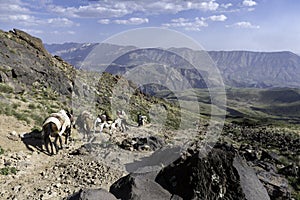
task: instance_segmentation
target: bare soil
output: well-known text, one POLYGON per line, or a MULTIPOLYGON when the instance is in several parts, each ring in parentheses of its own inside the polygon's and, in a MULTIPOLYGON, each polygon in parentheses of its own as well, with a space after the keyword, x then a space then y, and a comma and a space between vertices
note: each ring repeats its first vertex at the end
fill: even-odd
MULTIPOLYGON (((126 168, 126 164, 138 161, 142 158, 149 156, 151 152, 130 151, 119 148, 117 145, 110 142, 108 132, 102 134, 96 133, 92 139, 92 143, 82 139, 82 135, 75 129, 72 130, 72 139, 67 146, 62 149, 56 155, 50 156, 46 154, 42 139, 30 136, 32 126, 26 124, 26 122, 19 121, 15 118, 11 116, 0 115, 0 146, 4 150, 4 154, 0 155, 0 169, 9 168, 14 168, 17 170, 15 174, 10 172, 8 175, 0 175, 0 199, 64 199, 78 191, 82 188, 102 188, 108 190, 113 183, 120 178, 128 174, 126 168)), ((115 133, 114 140, 121 140, 126 137, 145 136, 159 133, 159 130, 155 130, 145 127, 136 127, 132 126, 125 134, 115 133)))

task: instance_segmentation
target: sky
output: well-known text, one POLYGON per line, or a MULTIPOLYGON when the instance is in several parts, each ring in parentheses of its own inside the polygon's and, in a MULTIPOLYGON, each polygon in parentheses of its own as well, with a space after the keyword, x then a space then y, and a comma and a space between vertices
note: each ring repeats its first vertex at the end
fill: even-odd
POLYGON ((261 51, 291 51, 300 55, 300 0, 158 0, 75 0, 0 0, 0 29, 6 31, 16 28, 23 30, 49 44, 55 43, 76 42, 83 43, 88 42, 92 43, 101 42, 113 36, 122 32, 139 28, 154 27, 177 31, 188 36, 199 43, 206 50, 238 50, 261 51))

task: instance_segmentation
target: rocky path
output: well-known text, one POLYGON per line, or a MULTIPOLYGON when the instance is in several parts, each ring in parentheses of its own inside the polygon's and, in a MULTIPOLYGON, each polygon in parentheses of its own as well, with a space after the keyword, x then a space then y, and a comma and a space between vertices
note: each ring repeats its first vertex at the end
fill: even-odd
POLYGON ((25 151, 13 152, 8 152, 1 156, 2 164, 4 166, 15 167, 17 170, 16 174, 2 175, 0 179, 1 188, 0 193, 0 199, 61 199, 70 195, 82 188, 100 188, 108 189, 111 184, 122 176, 123 176, 123 172, 112 168, 100 161, 94 156, 88 155, 70 155, 77 145, 73 145, 71 148, 62 150, 58 155, 50 156, 36 151, 32 152, 25 151))
MULTIPOLYGON (((108 191, 113 183, 119 180, 128 180, 120 177, 131 177, 131 172, 138 174, 159 171, 177 159, 190 160, 194 150, 201 152, 201 141, 185 151, 183 147, 191 136, 191 132, 174 131, 170 133, 156 127, 132 127, 124 134, 115 132, 114 137, 110 137, 107 133, 95 134, 88 142, 81 139, 81 135, 74 130, 73 139, 66 148, 60 151, 57 155, 49 156, 39 149, 41 140, 36 138, 30 138, 29 142, 25 142, 18 136, 23 136, 30 131, 30 127, 17 121, 10 117, 0 116, 1 129, 0 134, 0 145, 5 151, 0 157, 0 169, 7 168, 16 169, 7 175, 0 175, 0 199, 65 199, 81 189, 97 189, 102 188, 108 191), (148 147, 144 150, 136 150, 136 145, 143 140, 153 136, 160 138, 163 142, 172 141, 163 144, 164 148, 153 153, 148 147), (134 137, 142 137, 140 141, 133 141, 134 137)), ((272 198, 278 197, 290 200, 291 192, 287 181, 283 175, 299 178, 299 169, 288 163, 283 162, 283 155, 276 151, 263 148, 256 143, 270 134, 266 139, 275 137, 272 131, 266 130, 247 129, 240 131, 236 131, 238 127, 225 127, 224 129, 229 140, 242 141, 234 144, 235 147, 225 144, 220 144, 219 148, 226 153, 230 148, 235 155, 244 159, 239 163, 247 163, 252 169, 244 168, 236 164, 232 167, 241 169, 241 175, 243 170, 251 172, 255 180, 251 185, 255 186, 259 179, 272 198), (255 142, 251 139, 255 137, 255 142)), ((283 142, 290 141, 289 150, 296 153, 299 149, 299 137, 291 138, 285 134, 279 134, 275 143, 267 142, 275 147, 283 142)), ((205 166, 207 161, 198 156, 195 162, 205 166)), ((215 156, 217 160, 224 156, 215 156)), ((224 167, 229 163, 224 160, 224 167)), ((244 190, 244 194, 251 195, 244 190)), ((248 182, 240 187, 247 186, 248 182)), ((295 155, 290 152, 289 156, 295 155)), ((147 184, 144 189, 148 189, 147 184)), ((291 161, 296 162, 293 158, 291 161)), ((168 191, 173 194, 172 190, 168 191)))
POLYGON ((33 143, 26 143, 21 140, 20 135, 26 135, 31 131, 29 126, 23 123, 18 121, 12 117, 0 116, 0 123, 1 127, 0 134, 0 147, 5 151, 0 156, 0 169, 15 169, 7 175, 0 175, 0 199, 62 199, 72 194, 82 188, 100 188, 108 189, 111 184, 125 173, 120 170, 112 168, 99 160, 96 156, 90 154, 70 155, 84 143, 80 139, 70 143, 68 148, 60 151, 57 155, 49 156, 41 151, 38 147, 37 143, 42 141, 35 138, 28 139, 33 143))
MULTIPOLYGON (((141 158, 149 156, 151 151, 130 151, 122 149, 108 141, 110 137, 105 133, 100 135, 96 134, 91 144, 80 139, 81 135, 74 130, 75 139, 69 143, 68 148, 59 151, 57 155, 50 156, 41 151, 40 147, 41 139, 28 136, 28 133, 31 132, 30 127, 17 121, 12 117, 1 116, 0 119, 2 129, 0 133, 1 140, 0 145, 4 150, 4 154, 0 155, 0 169, 5 168, 16 169, 16 174, 9 172, 9 175, 0 175, 0 199, 63 199, 78 191, 82 188, 102 188, 108 190, 112 183, 124 176, 128 174, 125 165, 137 161, 141 158), (28 137, 27 143, 20 137, 28 137)), ((132 127, 125 135, 118 133, 114 139, 115 142, 121 142, 125 137, 147 136, 156 134, 157 130, 153 132, 148 128, 132 127)))

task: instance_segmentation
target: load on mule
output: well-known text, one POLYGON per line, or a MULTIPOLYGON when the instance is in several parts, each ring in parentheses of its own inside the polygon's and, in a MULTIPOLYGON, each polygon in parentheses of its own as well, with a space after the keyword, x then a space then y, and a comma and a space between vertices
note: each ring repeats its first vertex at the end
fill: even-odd
POLYGON ((53 146, 55 147, 56 153, 58 152, 59 148, 57 144, 57 140, 59 140, 60 144, 60 149, 62 149, 62 141, 61 137, 63 133, 65 136, 65 144, 67 144, 68 137, 71 135, 71 126, 73 122, 73 117, 69 112, 64 110, 61 110, 57 113, 53 113, 48 117, 46 119, 43 124, 43 129, 42 131, 44 142, 45 147, 47 152, 52 155, 54 154, 53 146), (55 137, 54 142, 51 141, 50 137, 55 137), (50 153, 49 147, 49 143, 51 148, 51 152, 50 153))
POLYGON ((128 130, 128 124, 126 120, 128 119, 127 115, 126 114, 122 109, 122 111, 118 110, 117 113, 117 117, 116 119, 112 121, 108 121, 107 119, 107 115, 106 114, 98 115, 94 123, 94 135, 98 126, 100 127, 99 132, 101 134, 104 128, 108 128, 109 130, 110 135, 118 129, 120 130, 118 131, 124 132, 128 130))

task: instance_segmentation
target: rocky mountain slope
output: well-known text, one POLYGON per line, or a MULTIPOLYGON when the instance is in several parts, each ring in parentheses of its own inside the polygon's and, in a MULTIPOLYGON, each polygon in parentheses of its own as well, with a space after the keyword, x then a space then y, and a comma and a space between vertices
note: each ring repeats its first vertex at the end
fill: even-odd
POLYGON ((43 87, 51 88, 58 93, 65 95, 70 95, 72 90, 72 76, 74 76, 74 68, 67 63, 62 61, 59 57, 54 57, 46 51, 41 40, 30 35, 20 30, 15 29, 7 33, 0 31, 1 42, 0 45, 1 50, 0 65, 0 81, 13 87, 20 93, 26 91, 25 87, 31 88, 35 86, 43 85, 43 87))
MULTIPOLYGON (((221 73, 225 84, 229 86, 240 87, 269 88, 267 87, 299 87, 300 85, 299 79, 300 69, 300 56, 297 55, 291 52, 261 52, 239 51, 209 51, 207 52, 211 57, 214 62, 215 62, 221 73)), ((65 44, 59 44, 45 45, 51 54, 60 56, 77 67, 80 67, 85 58, 98 44, 81 44, 75 43, 73 44, 67 43, 65 44)), ((111 63, 106 63, 107 60, 112 60, 111 57, 116 54, 121 55, 124 50, 134 50, 134 47, 127 47, 105 44, 103 46, 103 53, 102 60, 98 60, 100 64, 108 65, 111 63)), ((188 49, 174 49, 173 47, 172 52, 177 51, 183 53, 187 56, 197 59, 201 58, 202 52, 200 51, 195 51, 188 49)), ((125 65, 132 65, 134 60, 128 60, 122 64, 125 65)), ((201 59, 194 62, 203 62, 201 59)), ((147 59, 143 61, 147 64, 147 59)), ((92 70, 96 70, 95 66, 92 70)), ((180 66, 183 68, 186 66, 180 66)))

